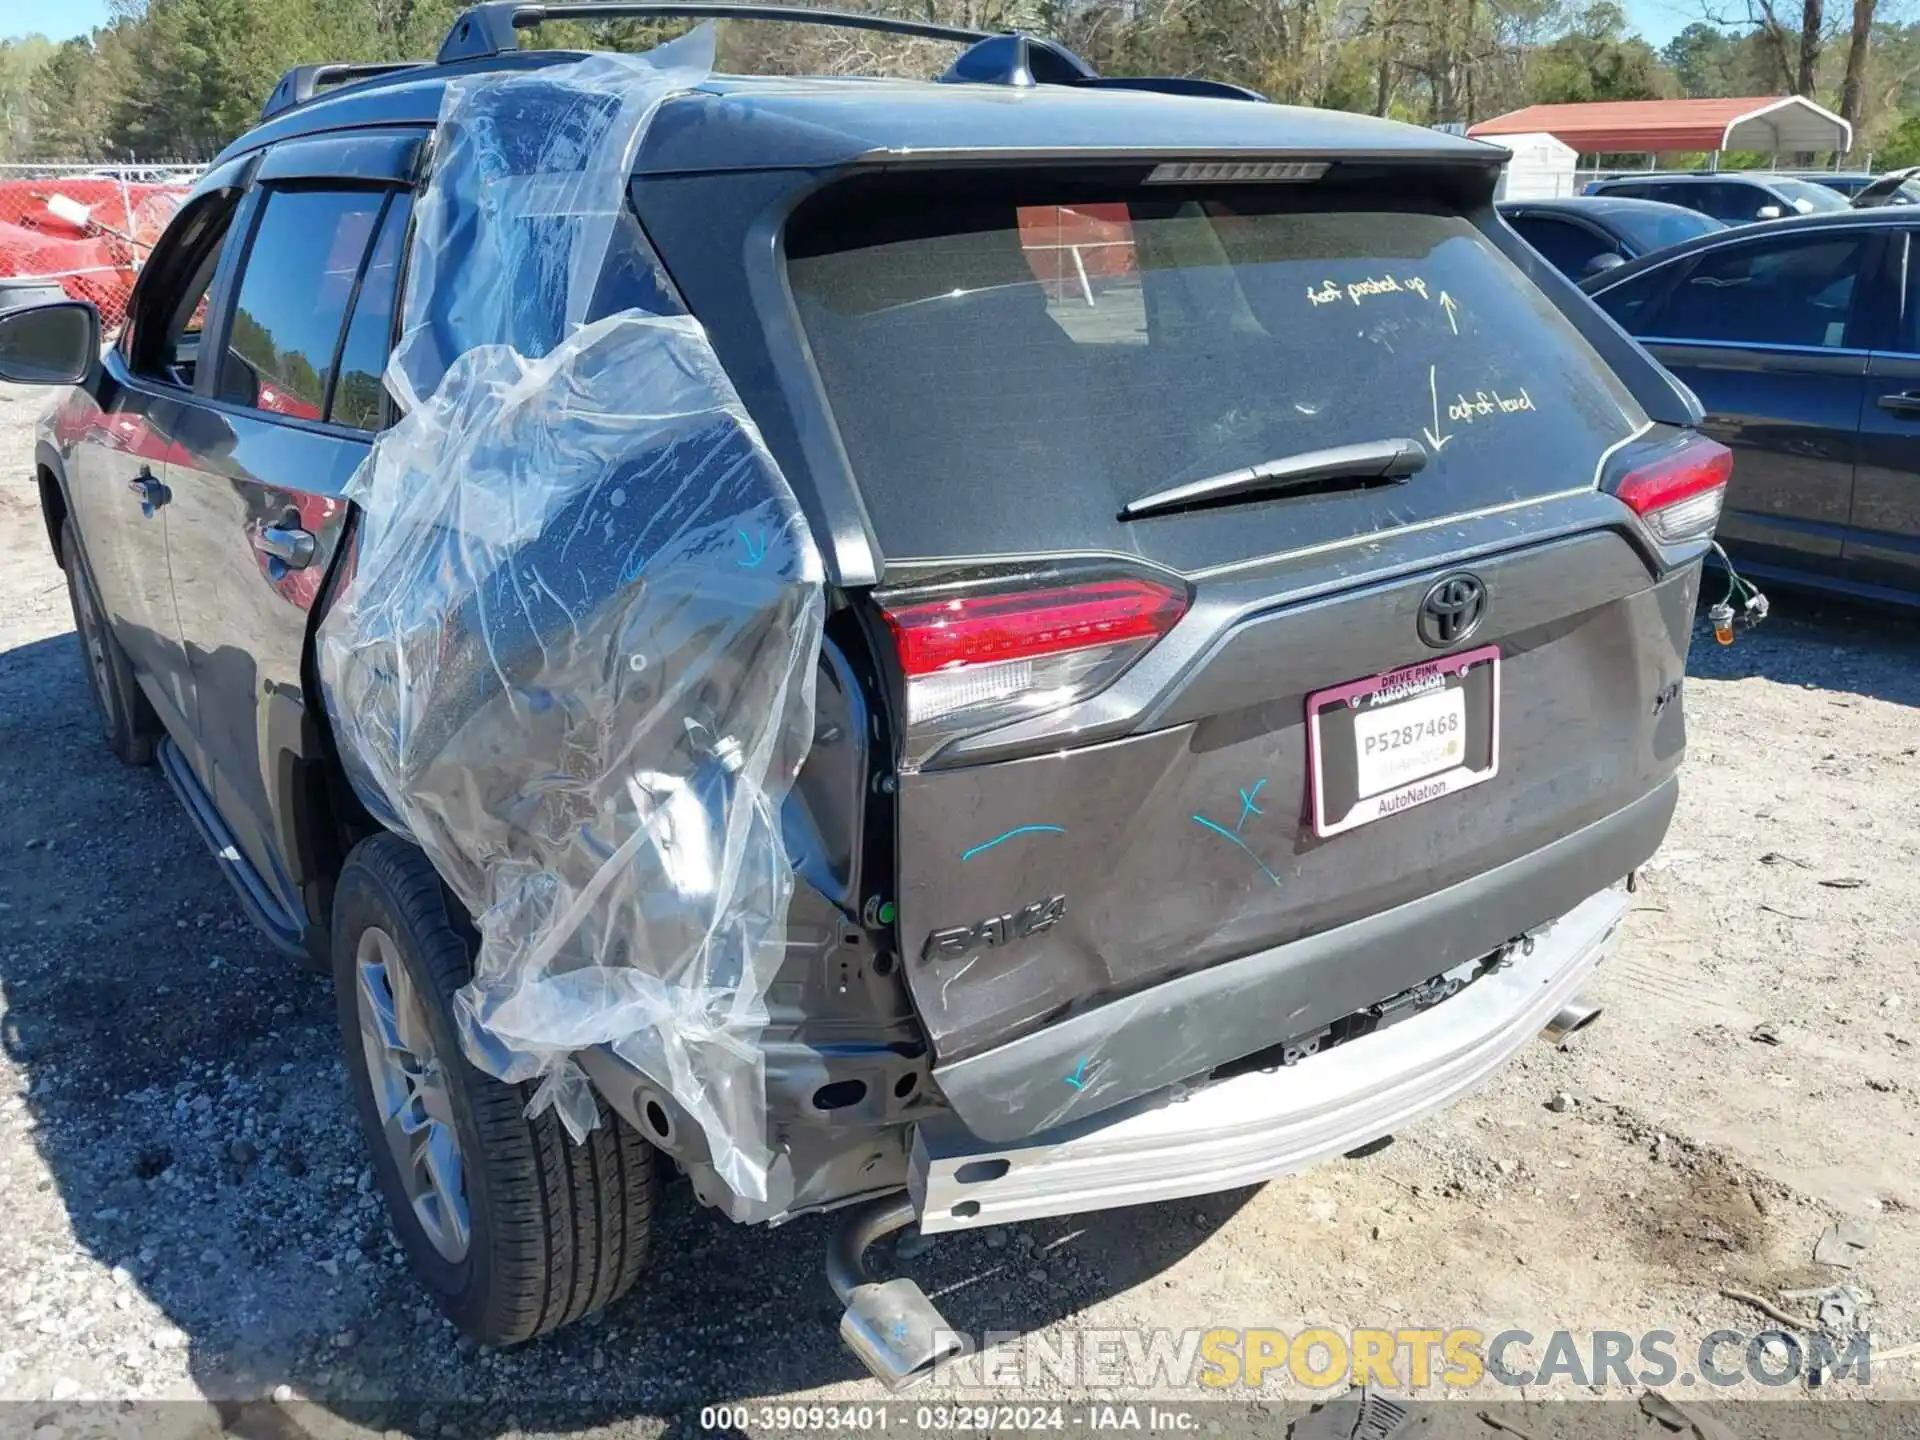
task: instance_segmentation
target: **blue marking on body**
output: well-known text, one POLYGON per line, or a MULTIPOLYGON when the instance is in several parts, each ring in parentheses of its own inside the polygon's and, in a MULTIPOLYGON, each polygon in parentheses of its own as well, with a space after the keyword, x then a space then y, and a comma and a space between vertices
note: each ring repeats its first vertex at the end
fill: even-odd
POLYGON ((1088 1059, 1082 1058, 1074 1072, 1064 1077, 1066 1083, 1079 1090, 1085 1088, 1088 1059))
POLYGON ((1239 819, 1234 828, 1236 834, 1241 831, 1247 818, 1251 815, 1263 815, 1264 811, 1255 803, 1257 796, 1268 780, 1261 778, 1250 791, 1243 789, 1238 792, 1244 806, 1239 819))
POLYGON ((1280 887, 1283 883, 1267 866, 1239 835, 1197 813, 1191 817, 1195 822, 1228 840, 1244 851, 1275 886, 1280 887))
POLYGON ((1034 824, 1015 827, 992 839, 963 852, 960 858, 963 862, 1012 838, 1025 833, 1065 833, 1064 827, 1045 824, 1034 824))
POLYGON ((756 549, 756 542, 743 530, 738 530, 739 534, 747 551, 748 558, 739 562, 741 567, 752 568, 759 566, 765 558, 767 551, 767 540, 763 532, 756 549))

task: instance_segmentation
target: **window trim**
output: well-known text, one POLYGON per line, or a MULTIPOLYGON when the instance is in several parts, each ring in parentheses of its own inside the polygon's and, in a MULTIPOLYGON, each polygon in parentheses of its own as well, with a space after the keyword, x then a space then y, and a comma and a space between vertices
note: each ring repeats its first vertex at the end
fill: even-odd
MULTIPOLYGON (((364 176, 304 176, 294 179, 251 183, 229 235, 230 250, 224 254, 210 294, 209 320, 200 340, 204 349, 211 339, 223 362, 242 281, 250 264, 264 215, 273 194, 293 192, 350 193, 369 192, 382 196, 347 306, 343 311, 334 349, 335 359, 349 327, 360 278, 378 236, 379 225, 396 193, 408 187, 393 182, 364 176), (244 243, 236 247, 231 244, 240 226, 244 226, 244 243)), ((323 397, 322 418, 310 419, 269 411, 220 398, 217 388, 220 367, 197 366, 193 396, 197 404, 228 414, 338 437, 366 440, 371 432, 335 423, 330 418, 334 377, 330 375, 323 397)))
POLYGON ((334 420, 334 408, 346 344, 350 337, 366 279, 395 205, 406 204, 409 209, 399 242, 392 311, 388 318, 386 354, 389 360, 401 337, 408 264, 417 211, 412 191, 398 187, 390 190, 378 213, 370 241, 354 283, 332 364, 324 412, 327 425, 361 436, 376 434, 390 427, 395 418, 395 405, 382 383, 379 393, 379 410, 373 430, 334 420))

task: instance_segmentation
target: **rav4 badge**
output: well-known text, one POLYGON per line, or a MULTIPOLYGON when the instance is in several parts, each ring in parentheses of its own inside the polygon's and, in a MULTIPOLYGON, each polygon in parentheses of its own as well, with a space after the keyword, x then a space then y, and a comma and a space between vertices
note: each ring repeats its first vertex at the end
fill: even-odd
POLYGON ((1066 900, 1062 894, 1033 903, 1014 913, 992 917, 969 926, 935 930, 929 933, 923 951, 923 960, 948 960, 958 958, 983 947, 1001 946, 1048 930, 1064 917, 1066 900))

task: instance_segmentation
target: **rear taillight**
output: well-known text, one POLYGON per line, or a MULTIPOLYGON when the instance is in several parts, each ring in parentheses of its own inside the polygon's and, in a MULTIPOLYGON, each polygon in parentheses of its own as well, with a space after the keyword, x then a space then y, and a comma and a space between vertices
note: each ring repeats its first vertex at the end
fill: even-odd
POLYGON ((1085 698, 1109 683, 1172 628, 1189 603, 1185 588, 1142 577, 1122 577, 1012 591, 948 593, 925 599, 901 597, 882 603, 905 679, 907 720, 904 765, 913 770, 947 741, 1085 698))
POLYGON ((1614 486, 1614 493, 1636 513, 1659 543, 1671 544, 1711 537, 1717 523, 1733 461, 1731 450, 1704 437, 1694 437, 1680 448, 1627 472, 1614 486))

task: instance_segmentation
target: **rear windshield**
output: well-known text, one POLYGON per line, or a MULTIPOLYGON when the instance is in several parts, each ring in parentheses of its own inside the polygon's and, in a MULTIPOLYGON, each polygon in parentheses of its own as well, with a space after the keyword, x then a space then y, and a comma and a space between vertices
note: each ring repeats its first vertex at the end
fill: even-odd
MULTIPOLYGON (((1419 438, 1433 458, 1414 482, 1327 517, 1220 514, 1229 525, 1284 523, 1292 534, 1248 536, 1248 555, 1377 528, 1593 483, 1600 453, 1646 423, 1622 385, 1551 303, 1463 216, 1387 202, 1317 209, 1299 187, 1271 185, 1060 204, 976 199, 851 206, 788 236, 789 277, 832 409, 886 554, 901 558, 1043 547, 1012 539, 984 547, 978 538, 1024 512, 1035 537, 1073 545, 1141 544, 1140 532, 1112 529, 1119 507, 1150 492, 1307 451, 1391 438, 1419 438)), ((1168 563, 1231 558, 1184 549, 1168 563)))

